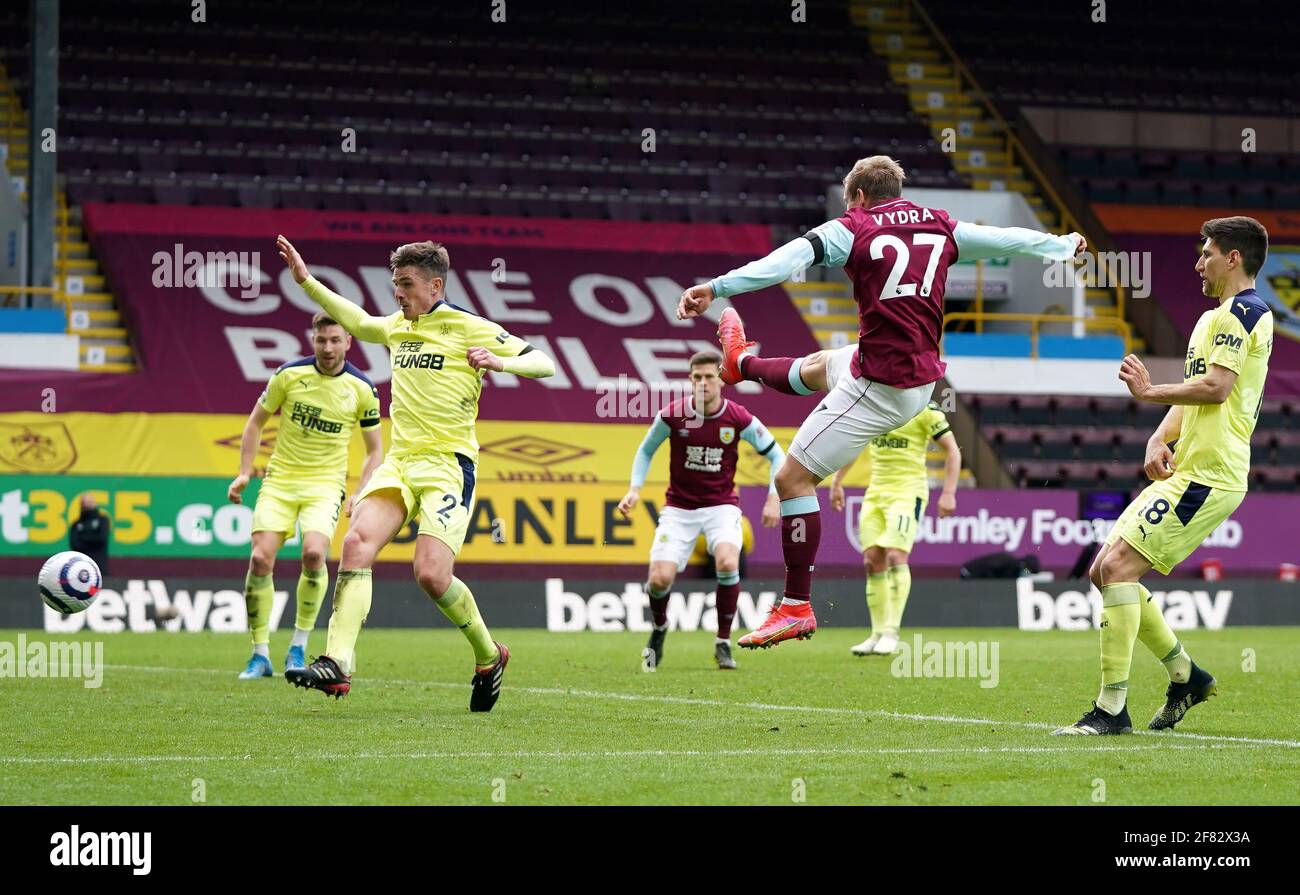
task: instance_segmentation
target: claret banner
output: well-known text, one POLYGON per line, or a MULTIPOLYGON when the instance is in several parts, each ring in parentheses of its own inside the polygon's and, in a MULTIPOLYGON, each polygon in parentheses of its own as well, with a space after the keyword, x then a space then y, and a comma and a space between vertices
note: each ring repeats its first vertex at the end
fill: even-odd
MULTIPOLYGON (((445 243, 452 262, 445 289, 448 301, 496 322, 556 359, 557 375, 537 382, 492 372, 487 378, 480 412, 483 419, 597 421, 619 405, 609 390, 686 379, 690 354, 717 347, 716 319, 727 303, 715 302, 708 318, 679 322, 674 313, 682 290, 769 252, 769 229, 759 226, 609 222, 89 204, 85 210, 86 229, 131 332, 141 372, 123 376, 6 375, 0 410, 39 410, 40 389, 55 382, 61 410, 248 413, 267 378, 283 363, 310 354, 310 317, 319 309, 293 280, 275 249, 277 233, 293 241, 318 279, 374 316, 397 312, 388 266, 389 252, 404 242, 432 239, 445 243)), ((736 300, 759 342, 771 353, 795 356, 817 350, 817 343, 784 289, 770 288, 736 300)), ((770 393, 749 382, 734 393, 769 423, 796 425, 811 408, 808 401, 770 393)), ((380 386, 385 411, 390 370, 386 347, 355 342, 348 358, 380 386)))

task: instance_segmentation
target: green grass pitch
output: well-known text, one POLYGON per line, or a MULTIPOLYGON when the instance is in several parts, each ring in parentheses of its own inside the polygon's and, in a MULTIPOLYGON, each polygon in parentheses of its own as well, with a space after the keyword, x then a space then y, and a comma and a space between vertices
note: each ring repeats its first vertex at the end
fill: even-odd
MULTIPOLYGON (((1238 628, 1189 632, 1184 640, 1195 659, 1219 678, 1219 695, 1193 710, 1176 731, 1157 734, 1144 729, 1163 698, 1166 675, 1140 644, 1136 645, 1129 703, 1137 734, 1113 738, 1054 738, 1050 729, 1077 720, 1096 693, 1099 670, 1096 632, 1027 633, 1005 629, 925 629, 925 639, 998 643, 998 686, 984 689, 977 678, 897 677, 886 658, 854 659, 847 648, 863 636, 862 630, 824 628, 815 638, 756 653, 736 649, 739 670, 721 673, 713 666, 711 633, 670 633, 663 665, 653 674, 640 670, 645 634, 553 634, 535 630, 497 630, 513 652, 501 700, 488 716, 468 713, 470 653, 458 633, 447 630, 365 630, 353 692, 341 702, 289 686, 281 677, 250 682, 235 679, 248 654, 245 636, 205 634, 126 634, 103 636, 106 670, 98 690, 75 679, 0 679, 6 721, 0 763, 0 804, 190 804, 200 795, 208 804, 790 804, 801 798, 810 804, 1293 804, 1300 770, 1300 735, 1291 701, 1300 684, 1300 639, 1295 628, 1238 628)), ((280 673, 288 634, 273 635, 272 658, 280 673)), ((315 632, 310 649, 323 649, 324 631, 315 632)), ((15 643, 18 631, 4 631, 0 640, 15 643)), ((29 641, 58 636, 25 631, 29 641)))

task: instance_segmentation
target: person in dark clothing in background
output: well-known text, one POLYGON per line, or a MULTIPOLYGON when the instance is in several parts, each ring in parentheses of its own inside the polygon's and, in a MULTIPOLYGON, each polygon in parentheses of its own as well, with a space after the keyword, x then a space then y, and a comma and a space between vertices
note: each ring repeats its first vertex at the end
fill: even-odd
POLYGON ((85 554, 96 562, 103 576, 109 575, 108 546, 111 524, 108 515, 98 508, 94 498, 85 494, 81 500, 81 515, 71 527, 69 537, 69 548, 85 554))

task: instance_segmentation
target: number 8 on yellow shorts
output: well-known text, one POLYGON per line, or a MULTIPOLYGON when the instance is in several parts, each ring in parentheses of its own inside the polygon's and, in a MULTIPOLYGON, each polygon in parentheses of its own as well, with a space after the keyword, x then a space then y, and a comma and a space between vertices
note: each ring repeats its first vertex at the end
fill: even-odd
POLYGON ((378 491, 392 489, 399 491, 406 510, 404 526, 419 516, 419 534, 432 536, 448 545, 454 554, 458 554, 466 536, 474 496, 475 478, 475 465, 467 456, 457 453, 438 452, 401 457, 388 456, 375 471, 359 497, 363 498, 378 491))
POLYGON ((297 483, 268 478, 263 480, 255 501, 252 530, 277 532, 287 539, 293 536, 296 522, 303 532, 317 532, 332 540, 346 493, 340 483, 297 483))
POLYGON ((1221 490, 1196 482, 1189 477, 1176 474, 1168 479, 1151 483, 1124 511, 1105 541, 1109 545, 1122 538, 1147 560, 1162 574, 1168 575, 1172 568, 1185 559, 1223 522, 1235 511, 1245 497, 1246 492, 1221 490))
POLYGON ((880 495, 876 498, 869 489, 862 503, 859 519, 859 541, 862 549, 875 546, 911 552, 917 533, 919 523, 928 501, 928 495, 880 495))

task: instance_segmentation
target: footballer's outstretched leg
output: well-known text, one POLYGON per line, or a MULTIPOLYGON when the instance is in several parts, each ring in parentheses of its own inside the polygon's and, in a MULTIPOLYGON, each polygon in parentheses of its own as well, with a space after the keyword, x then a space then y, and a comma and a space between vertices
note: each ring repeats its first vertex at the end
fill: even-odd
POLYGON ((737 642, 744 648, 766 648, 790 639, 808 639, 816 632, 817 624, 811 605, 811 582, 821 531, 820 508, 815 488, 822 477, 811 472, 788 453, 776 478, 776 486, 781 497, 780 505, 783 555, 786 569, 786 579, 782 598, 773 608, 763 623, 737 642))
MULTIPOLYGON (((459 629, 471 647, 475 658, 475 676, 472 682, 471 711, 489 712, 499 696, 502 677, 510 654, 503 645, 493 640, 468 586, 453 574, 455 555, 451 544, 422 531, 417 540, 415 562, 416 580, 448 620, 459 629)), ((463 527, 452 538, 458 542, 463 539, 463 527)), ((422 527, 428 523, 422 520, 422 527)))

